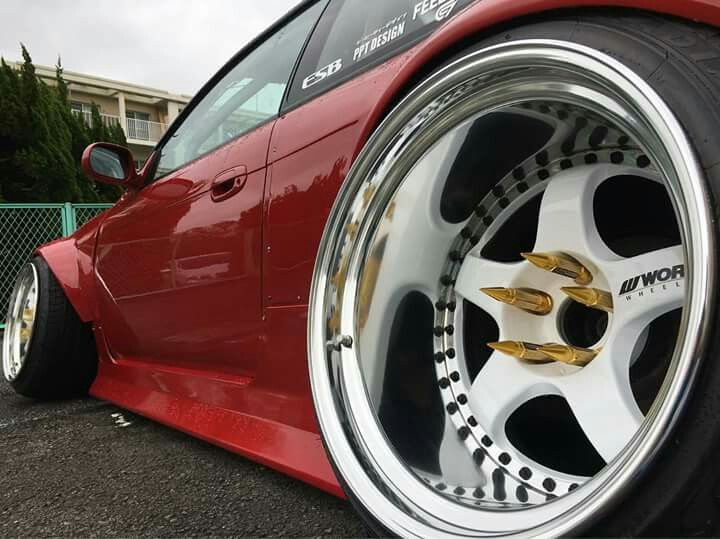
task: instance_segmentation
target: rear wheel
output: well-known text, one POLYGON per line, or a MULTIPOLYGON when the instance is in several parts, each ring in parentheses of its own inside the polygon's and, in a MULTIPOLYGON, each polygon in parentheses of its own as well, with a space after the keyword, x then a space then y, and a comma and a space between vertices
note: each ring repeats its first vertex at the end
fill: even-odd
POLYGON ((49 399, 85 396, 95 376, 97 367, 96 351, 92 331, 89 325, 82 323, 44 260, 38 257, 24 267, 18 276, 12 293, 3 337, 2 360, 4 376, 18 394, 37 399, 49 399))
MULTIPOLYGON (((421 84, 388 117, 358 159, 334 209, 320 251, 311 297, 310 366, 316 410, 328 453, 356 506, 378 533, 411 536, 592 533, 633 534, 659 531, 664 511, 681 509, 716 477, 702 469, 718 438, 717 419, 696 414, 720 403, 710 383, 720 375, 714 365, 704 364, 704 381, 691 393, 715 312, 714 196, 720 140, 708 126, 719 127, 718 82, 663 38, 680 32, 685 41, 704 39, 705 29, 642 16, 616 19, 589 16, 583 20, 545 23, 517 29, 466 53, 421 84), (668 434, 676 427, 681 445, 668 444, 668 434), (664 30, 645 32, 654 24, 664 30)), ((699 514, 698 525, 707 525, 707 514, 699 514)))

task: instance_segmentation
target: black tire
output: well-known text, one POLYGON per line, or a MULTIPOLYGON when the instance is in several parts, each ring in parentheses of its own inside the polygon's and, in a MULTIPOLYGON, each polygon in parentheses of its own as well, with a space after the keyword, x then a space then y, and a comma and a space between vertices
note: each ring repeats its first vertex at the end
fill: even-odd
MULTIPOLYGON (((718 199, 720 195, 720 30, 711 27, 686 21, 634 11, 600 10, 557 16, 552 19, 521 26, 507 26, 501 33, 477 43, 455 57, 452 61, 493 45, 528 39, 549 39, 566 41, 590 47, 609 55, 624 64, 650 84, 674 112, 690 137, 705 174, 714 220, 718 220, 718 199)), ((648 467, 643 477, 612 511, 598 519, 587 533, 592 536, 720 536, 720 469, 716 465, 720 447, 720 366, 711 360, 720 349, 720 338, 716 332, 710 339, 710 343, 688 405, 676 429, 654 461, 648 467)), ((379 535, 387 535, 387 531, 356 500, 348 489, 348 496, 370 528, 379 535)), ((713 323, 717 316, 713 311, 713 323)))
POLYGON ((32 262, 37 272, 39 284, 37 314, 32 341, 22 368, 17 377, 9 383, 17 393, 26 397, 42 400, 62 399, 86 396, 90 386, 95 378, 97 370, 97 356, 93 334, 90 325, 82 322, 46 263, 42 258, 36 257, 32 262))

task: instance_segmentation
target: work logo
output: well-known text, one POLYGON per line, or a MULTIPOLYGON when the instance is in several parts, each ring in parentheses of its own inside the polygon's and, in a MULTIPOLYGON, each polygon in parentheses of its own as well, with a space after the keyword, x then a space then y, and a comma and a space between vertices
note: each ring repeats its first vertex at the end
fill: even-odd
POLYGON ((678 281, 682 280, 685 276, 685 265, 675 265, 677 266, 667 267, 638 275, 624 281, 619 292, 620 295, 629 294, 637 290, 642 290, 646 288, 678 281))

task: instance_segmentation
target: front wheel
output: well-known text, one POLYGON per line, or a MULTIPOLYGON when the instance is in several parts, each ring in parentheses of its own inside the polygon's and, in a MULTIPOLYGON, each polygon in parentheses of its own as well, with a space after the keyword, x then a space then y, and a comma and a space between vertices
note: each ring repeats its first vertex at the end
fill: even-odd
POLYGON ((2 364, 4 377, 18 394, 35 399, 54 399, 85 396, 96 375, 97 359, 94 339, 90 326, 81 321, 45 261, 37 257, 22 268, 18 276, 10 299, 2 345, 2 364))
POLYGON ((704 28, 644 15, 611 18, 591 15, 518 28, 468 51, 421 83, 384 121, 356 162, 333 210, 320 250, 311 293, 309 359, 315 407, 328 453, 350 498, 372 528, 380 534, 420 537, 562 534, 678 534, 715 532, 711 492, 718 474, 709 459, 716 457, 719 419, 706 411, 719 409, 720 368, 705 360, 717 346, 710 334, 716 313, 715 288, 717 253, 713 215, 720 178, 720 115, 718 75, 692 59, 689 43, 702 43, 705 58, 720 51, 704 28))

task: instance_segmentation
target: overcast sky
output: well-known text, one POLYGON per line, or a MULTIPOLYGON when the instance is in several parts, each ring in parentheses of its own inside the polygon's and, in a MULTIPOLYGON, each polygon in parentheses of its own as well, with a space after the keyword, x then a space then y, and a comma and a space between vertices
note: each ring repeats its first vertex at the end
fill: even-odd
POLYGON ((246 43, 294 6, 299 0, 0 0, 0 55, 10 60, 20 60, 20 41, 26 45, 35 64, 54 65, 59 54, 64 66, 68 70, 150 86, 177 93, 194 94, 209 77, 246 43))

